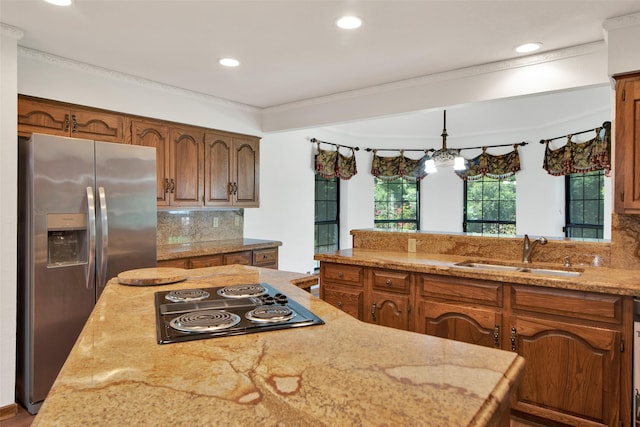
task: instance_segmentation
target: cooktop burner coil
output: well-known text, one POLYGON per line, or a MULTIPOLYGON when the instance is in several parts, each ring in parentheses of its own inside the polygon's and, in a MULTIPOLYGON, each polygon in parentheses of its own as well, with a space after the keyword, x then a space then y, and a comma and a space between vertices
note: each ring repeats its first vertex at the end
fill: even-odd
POLYGON ((206 332, 211 332, 230 328, 236 325, 240 322, 241 318, 236 314, 221 310, 202 310, 200 311, 185 313, 175 318, 170 321, 170 326, 178 331, 187 332, 195 332, 199 333, 206 332))
POLYGON ((222 288, 217 291, 218 295, 225 297, 232 298, 238 298, 255 297, 263 295, 267 293, 267 289, 259 284, 243 284, 239 285, 227 286, 222 288))
POLYGON ((173 290, 168 293, 164 298, 172 302, 182 302, 203 300, 209 298, 210 294, 202 289, 183 289, 179 290, 173 290))
POLYGON ((276 305, 263 305, 257 307, 249 312, 245 313, 245 317, 253 322, 266 323, 272 323, 285 322, 296 316, 295 312, 288 307, 276 305))

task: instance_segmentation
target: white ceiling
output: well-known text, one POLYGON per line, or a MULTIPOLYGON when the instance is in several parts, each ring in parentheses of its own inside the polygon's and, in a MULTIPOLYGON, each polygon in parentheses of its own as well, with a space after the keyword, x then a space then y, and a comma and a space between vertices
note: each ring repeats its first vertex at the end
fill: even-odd
POLYGON ((463 1, 397 0, 376 1, 288 0, 240 0, 160 1, 76 0, 70 8, 55 7, 40 0, 0 0, 0 22, 18 28, 25 33, 18 45, 58 56, 166 84, 261 108, 272 107, 307 99, 519 57, 512 49, 521 42, 542 41, 544 52, 603 40, 602 24, 607 19, 640 11, 639 0, 563 1, 520 0, 500 1, 470 0, 463 1), (363 20, 362 28, 351 31, 339 30, 334 23, 342 14, 355 14, 363 20), (220 68, 216 59, 226 56, 238 57, 242 65, 234 69, 220 68))

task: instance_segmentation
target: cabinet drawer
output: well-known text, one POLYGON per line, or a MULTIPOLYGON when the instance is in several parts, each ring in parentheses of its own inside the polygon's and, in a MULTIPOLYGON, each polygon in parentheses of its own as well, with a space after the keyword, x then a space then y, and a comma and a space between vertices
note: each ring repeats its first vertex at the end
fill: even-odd
POLYGON ((322 291, 323 299, 328 303, 334 306, 356 318, 362 321, 363 291, 354 291, 337 289, 332 287, 325 287, 322 291))
POLYGON ((243 251, 241 252, 236 252, 232 253, 224 254, 224 264, 226 265, 233 264, 252 265, 252 251, 243 251))
POLYGON ((223 255, 214 255, 212 256, 206 256, 191 258, 190 263, 190 268, 198 268, 211 267, 216 266, 223 265, 223 255))
POLYGON ((278 248, 268 248, 270 249, 253 250, 253 265, 257 266, 266 264, 270 265, 275 264, 277 265, 278 257, 278 248))
POLYGON ((410 273, 381 270, 372 270, 371 275, 372 285, 374 289, 386 291, 397 292, 408 294, 410 290, 411 282, 411 277, 410 273))
POLYGON ((558 289, 540 288, 512 285, 512 306, 514 310, 524 310, 566 316, 572 318, 593 320, 617 324, 621 323, 622 309, 622 297, 618 296, 576 291, 569 291, 558 289))
POLYGON ((462 278, 453 278, 423 274, 419 278, 419 286, 423 296, 431 296, 450 300, 474 303, 500 307, 502 306, 502 284, 495 282, 487 282, 478 280, 462 278))
POLYGON ((322 264, 323 274, 323 278, 328 280, 344 282, 347 283, 362 286, 363 284, 363 267, 340 264, 322 264))
POLYGON ((187 258, 178 258, 180 259, 162 260, 157 262, 157 267, 164 267, 185 268, 189 268, 189 259, 187 258))

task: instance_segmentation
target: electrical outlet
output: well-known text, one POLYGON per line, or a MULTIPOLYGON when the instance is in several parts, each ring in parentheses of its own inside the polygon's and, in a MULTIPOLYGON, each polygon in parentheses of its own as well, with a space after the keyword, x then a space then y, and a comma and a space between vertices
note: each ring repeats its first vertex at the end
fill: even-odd
POLYGON ((408 252, 416 252, 416 239, 410 238, 408 240, 408 252))
POLYGON ((219 219, 218 217, 214 217, 213 220, 213 227, 218 227, 219 223, 219 219))

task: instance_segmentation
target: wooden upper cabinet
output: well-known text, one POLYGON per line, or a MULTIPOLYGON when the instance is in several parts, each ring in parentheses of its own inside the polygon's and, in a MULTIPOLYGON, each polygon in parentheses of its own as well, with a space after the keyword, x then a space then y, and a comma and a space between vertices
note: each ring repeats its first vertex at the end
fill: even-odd
POLYGON ((205 137, 205 198, 204 202, 205 206, 227 206, 232 204, 232 190, 233 180, 231 171, 233 150, 231 138, 222 134, 206 132, 205 137))
POLYGON ((224 206, 255 207, 259 206, 259 138, 246 138, 208 131, 205 135, 205 206, 224 206))
POLYGON ((88 108, 27 97, 19 96, 18 101, 18 135, 27 137, 34 133, 38 133, 119 143, 124 143, 124 115, 88 108))
POLYGON ((156 148, 157 195, 157 206, 169 206, 169 194, 171 182, 169 177, 170 169, 169 165, 170 147, 169 141, 170 137, 169 126, 161 122, 138 120, 131 120, 131 144, 156 148))
POLYGON ((204 132, 198 128, 186 127, 171 127, 170 154, 169 197, 171 206, 194 207, 202 207, 203 189, 203 174, 204 152, 203 148, 204 132))
POLYGON ((615 135, 615 181, 614 208, 617 213, 626 214, 640 214, 640 74, 616 78, 616 112, 615 135))

